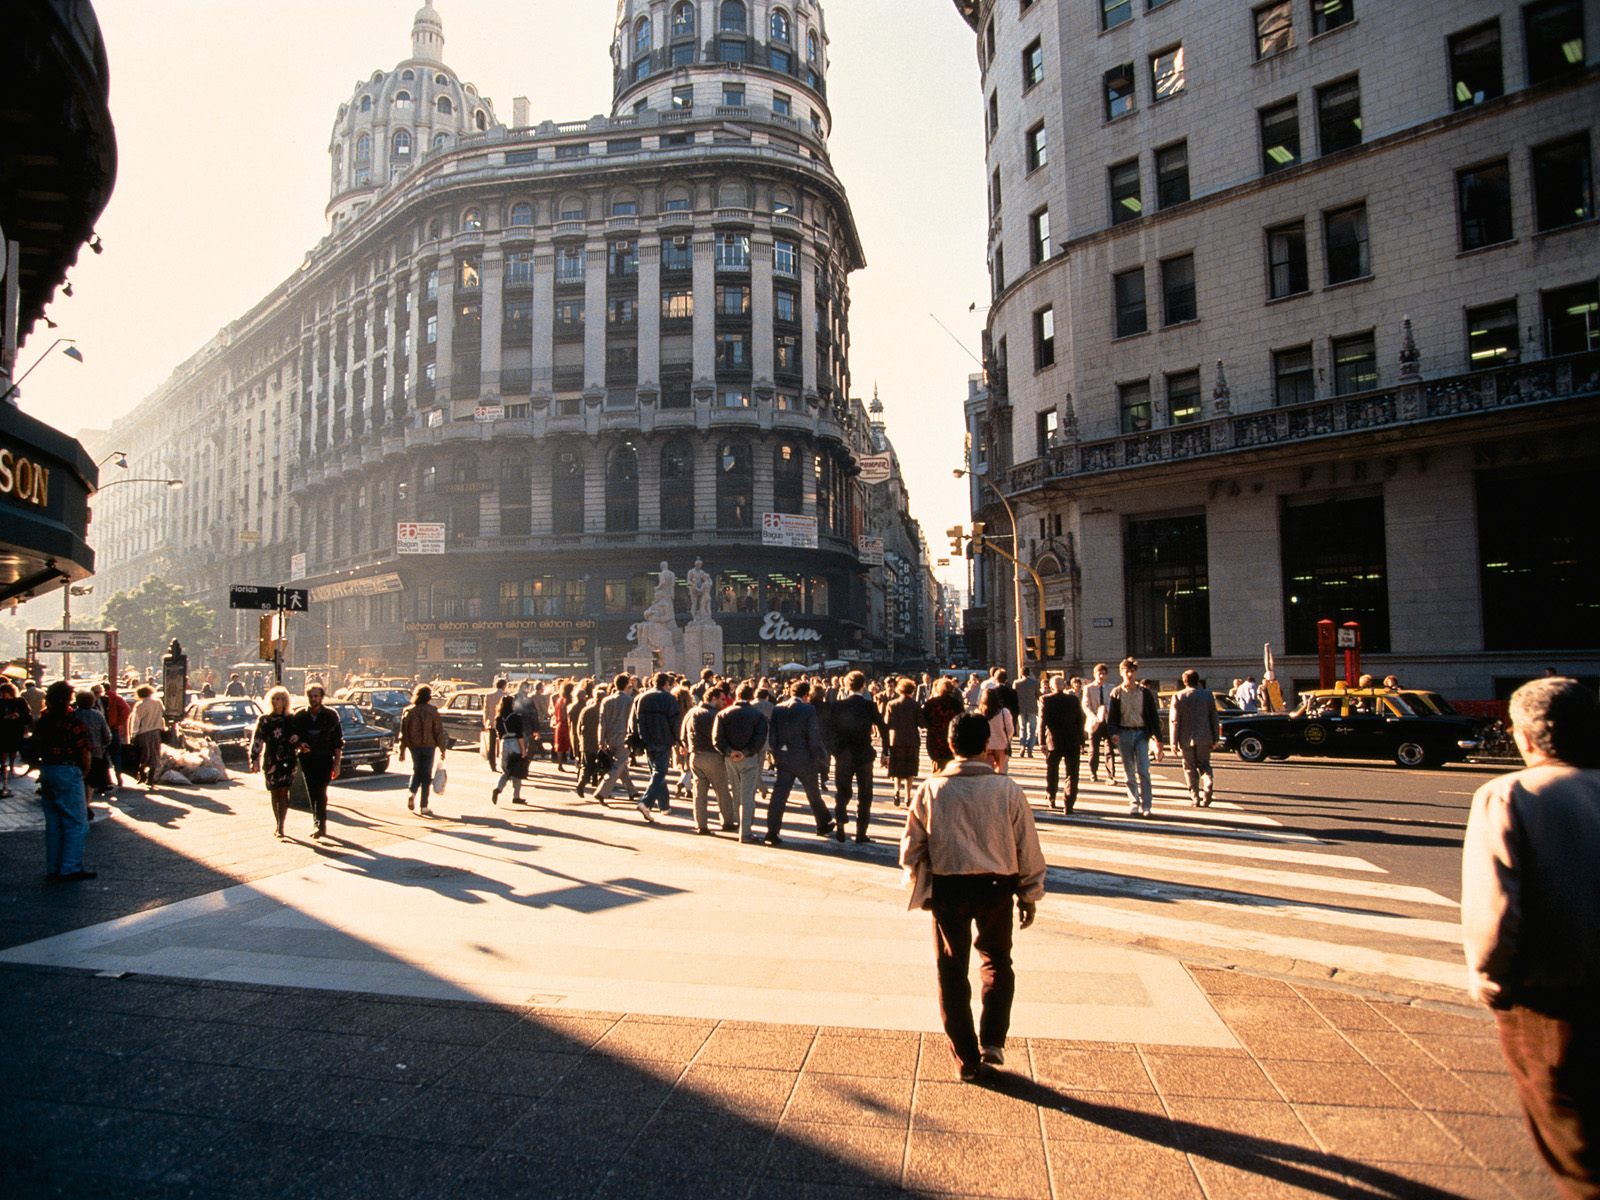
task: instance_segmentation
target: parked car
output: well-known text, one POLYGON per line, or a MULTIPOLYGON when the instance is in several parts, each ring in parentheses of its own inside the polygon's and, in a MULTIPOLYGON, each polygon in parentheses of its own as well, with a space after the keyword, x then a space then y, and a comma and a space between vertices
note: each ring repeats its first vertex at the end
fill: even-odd
POLYGON ((190 750, 203 750, 206 743, 214 743, 226 759, 230 757, 242 760, 247 758, 250 739, 263 710, 255 700, 246 698, 222 698, 192 701, 176 725, 176 736, 181 747, 190 750))
POLYGON ((360 708, 352 703, 336 702, 325 705, 339 716, 344 744, 342 760, 343 767, 370 766, 375 774, 384 773, 388 768, 394 739, 389 731, 368 721, 360 708))
POLYGON ((452 692, 444 702, 438 705, 447 737, 452 746, 459 744, 477 745, 483 728, 483 708, 486 698, 494 694, 494 688, 467 687, 452 692))
MULTIPOLYGON (((1221 716, 1240 714, 1243 710, 1232 698, 1222 691, 1212 691, 1215 706, 1221 716)), ((1158 704, 1161 712, 1165 714, 1169 712, 1172 698, 1177 694, 1177 690, 1163 690, 1158 693, 1158 704)))
POLYGON ((392 732, 398 732, 401 714, 409 704, 410 698, 407 692, 396 688, 358 685, 342 689, 334 696, 337 701, 352 703, 359 707, 368 721, 392 732))
POLYGON ((1404 768, 1423 768, 1463 759, 1479 746, 1479 724, 1471 718, 1420 711, 1402 695, 1380 689, 1306 694, 1299 708, 1289 714, 1261 713, 1230 715, 1222 718, 1222 744, 1248 763, 1294 756, 1390 759, 1404 768))

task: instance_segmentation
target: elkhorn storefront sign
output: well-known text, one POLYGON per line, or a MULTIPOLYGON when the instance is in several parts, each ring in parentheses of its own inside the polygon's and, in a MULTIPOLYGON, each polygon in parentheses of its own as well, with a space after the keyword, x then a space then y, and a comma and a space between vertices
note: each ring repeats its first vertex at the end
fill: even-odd
POLYGON ((823 637, 821 632, 813 628, 797 627, 790 624, 782 614, 775 612, 768 612, 758 631, 759 640, 766 642, 821 642, 823 637))
POLYGON ((94 555, 86 540, 89 521, 89 498, 97 483, 97 469, 77 441, 0 401, 0 602, 50 591, 59 580, 79 581, 93 573, 94 555))

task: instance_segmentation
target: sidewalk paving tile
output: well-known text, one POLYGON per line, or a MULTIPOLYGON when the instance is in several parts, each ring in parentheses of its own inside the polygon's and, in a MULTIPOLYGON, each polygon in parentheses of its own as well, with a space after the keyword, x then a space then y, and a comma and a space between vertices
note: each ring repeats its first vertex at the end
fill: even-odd
POLYGON ((765 1177, 825 1184, 858 1186, 873 1181, 892 1188, 900 1181, 909 1133, 905 1129, 849 1124, 803 1122, 785 1119, 781 1124, 762 1173, 765 1177))
POLYGON ((1433 1112, 1433 1118, 1464 1145, 1473 1158, 1496 1170, 1517 1170, 1527 1162, 1527 1127, 1522 1119, 1505 1116, 1449 1112, 1433 1112))
POLYGON ((909 1076, 915 1072, 920 1048, 920 1038, 914 1034, 891 1037, 860 1038, 839 1032, 823 1032, 818 1035, 805 1063, 805 1071, 852 1075, 909 1076))
POLYGON ((1318 1143, 1290 1105, 1282 1101, 1182 1096, 1166 1098, 1166 1107, 1179 1130, 1184 1145, 1191 1149, 1202 1148, 1209 1153, 1226 1152, 1246 1139, 1258 1139, 1312 1151, 1319 1150, 1318 1143))
POLYGON ((716 1064, 783 1071, 798 1071, 805 1062, 818 1033, 811 1027, 759 1027, 725 1023, 718 1026, 705 1041, 696 1060, 697 1064, 716 1064))
POLYGON ((1330 1064, 1360 1064, 1363 1058, 1355 1047, 1336 1031, 1323 1027, 1296 1030, 1234 1025, 1234 1032, 1247 1049, 1258 1058, 1292 1059, 1330 1064))
POLYGON ((699 1021, 687 1023, 660 1023, 624 1019, 608 1031, 594 1047, 598 1052, 626 1059, 648 1059, 685 1065, 692 1061, 711 1033, 714 1023, 709 1021, 699 1021))
POLYGON ((1260 1065, 1284 1097, 1292 1103, 1401 1108, 1411 1108, 1410 1100, 1375 1068, 1367 1065, 1333 1064, 1295 1060, 1261 1059, 1260 1065))
POLYGON ((1318 1165, 1290 1160, 1268 1162, 1248 1156, 1233 1157, 1222 1154, 1216 1157, 1197 1155, 1191 1156, 1191 1164, 1208 1200, 1321 1200, 1355 1191, 1346 1176, 1318 1165))
POLYGON ((1357 1161, 1373 1160, 1444 1165, 1458 1164, 1464 1160, 1461 1145, 1426 1114, 1413 1109, 1402 1109, 1296 1104, 1296 1111, 1328 1152, 1357 1161))
POLYGON ((805 1123, 838 1123, 907 1129, 911 1120, 914 1080, 906 1078, 808 1073, 801 1076, 785 1111, 785 1119, 805 1123))
POLYGON ((1071 1090, 1126 1092, 1154 1092, 1154 1085, 1140 1056, 1132 1051, 1098 1051, 1074 1048, 1069 1043, 1045 1042, 1030 1040, 1033 1072, 1036 1079, 1071 1090))
POLYGON ((1146 1200, 1202 1200, 1201 1185, 1187 1156, 1178 1150, 1087 1142, 1052 1143, 1049 1152, 1050 1177, 1057 1197, 1087 1197, 1136 1196, 1146 1200))
POLYGON ((911 1117, 912 1129, 920 1131, 988 1133, 998 1136, 1037 1136, 1041 1127, 1036 1104, 1009 1096, 998 1090, 965 1084, 923 1081, 916 1088, 911 1117))
POLYGON ((911 1191, 927 1191, 1016 1200, 1045 1200, 1050 1194, 1050 1178, 1042 1143, 1037 1138, 999 1137, 983 1134, 912 1131, 907 1152, 905 1186, 911 1191))
POLYGON ((703 1058, 690 1067, 666 1102, 668 1108, 745 1111, 755 1117, 777 1117, 784 1112, 800 1078, 799 1073, 704 1063, 703 1058))
POLYGON ((1161 1099, 1153 1093, 1085 1092, 1062 1092, 1060 1103, 1040 1108, 1041 1123, 1046 1137, 1051 1142, 1149 1143, 1176 1144, 1177 1132, 1161 1099))
POLYGON ((1278 1093, 1257 1064, 1247 1059, 1194 1055, 1169 1055, 1152 1049, 1144 1053, 1143 1058, 1157 1090, 1163 1097, 1194 1096, 1273 1100, 1278 1098, 1278 1093))

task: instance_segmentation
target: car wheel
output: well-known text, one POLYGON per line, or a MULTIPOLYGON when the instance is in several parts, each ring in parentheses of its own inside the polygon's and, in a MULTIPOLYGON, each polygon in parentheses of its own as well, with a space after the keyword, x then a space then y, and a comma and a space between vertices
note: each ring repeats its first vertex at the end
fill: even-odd
POLYGON ((1236 750, 1239 758, 1245 762, 1258 763, 1264 760, 1267 756, 1265 744, 1260 737, 1252 733, 1244 735, 1238 739, 1236 750))
POLYGON ((384 774, 388 769, 390 760, 387 756, 372 763, 372 770, 374 774, 384 774))
POLYGON ((1396 748, 1394 756, 1397 765, 1407 768, 1421 768, 1431 765, 1431 757, 1427 750, 1419 743, 1412 741, 1403 741, 1396 748))

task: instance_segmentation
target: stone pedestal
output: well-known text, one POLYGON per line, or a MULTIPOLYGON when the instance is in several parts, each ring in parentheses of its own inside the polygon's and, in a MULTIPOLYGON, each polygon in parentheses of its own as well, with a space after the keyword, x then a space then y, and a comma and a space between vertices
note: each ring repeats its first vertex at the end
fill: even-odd
POLYGON ((720 675, 724 670, 723 630, 713 622, 690 623, 682 629, 683 649, 681 672, 690 678, 695 678, 703 668, 708 667, 720 675))
POLYGON ((622 668, 627 672, 646 681, 659 669, 667 669, 664 663, 662 668, 657 667, 653 653, 643 649, 634 649, 625 656, 622 668))

